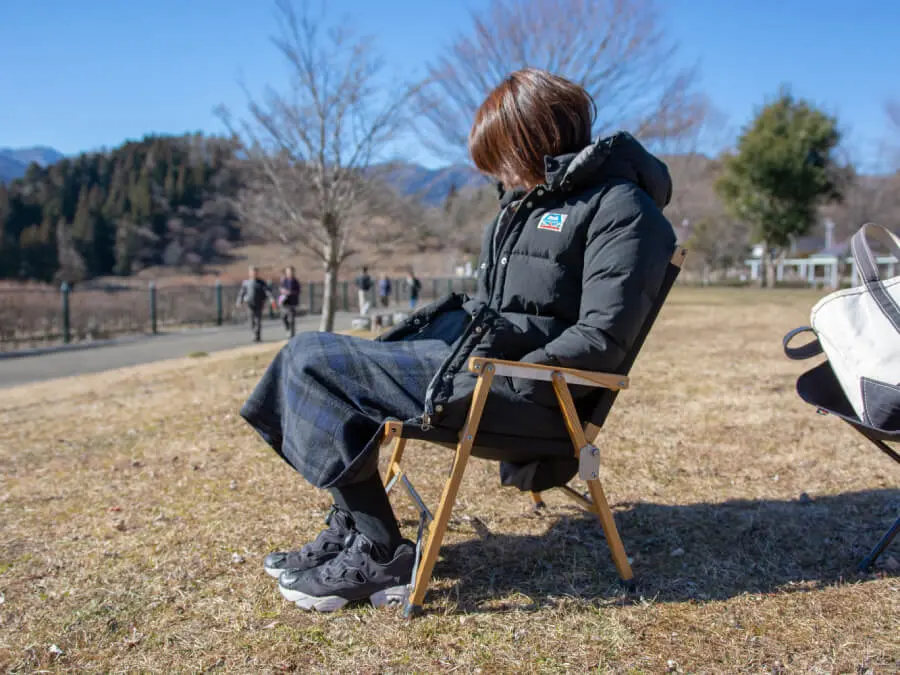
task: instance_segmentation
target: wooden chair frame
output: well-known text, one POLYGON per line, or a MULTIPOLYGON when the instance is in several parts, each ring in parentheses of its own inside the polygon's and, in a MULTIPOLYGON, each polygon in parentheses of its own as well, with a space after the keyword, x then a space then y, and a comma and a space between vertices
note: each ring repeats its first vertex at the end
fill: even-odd
MULTIPOLYGON (((432 516, 413 487, 400 464, 408 438, 404 436, 404 423, 394 421, 386 422, 381 446, 394 444, 384 480, 388 493, 397 482, 402 482, 419 509, 421 516, 412 586, 403 615, 410 618, 421 612, 424 600, 468 460, 471 454, 493 379, 496 375, 551 382, 579 463, 579 476, 587 482, 589 498, 568 486, 561 487, 565 494, 599 519, 615 566, 622 581, 632 585, 634 575, 601 483, 599 474, 600 460, 599 451, 595 444, 602 429, 589 422, 581 423, 569 388, 572 384, 618 391, 629 387, 628 376, 488 358, 470 358, 467 369, 478 376, 466 420, 455 444, 435 443, 455 450, 451 471, 442 493, 436 513, 432 516)), ((683 247, 677 247, 670 263, 680 270, 688 253, 683 247)), ((539 492, 530 494, 536 507, 544 506, 539 492)))
MULTIPOLYGON (((415 570, 415 576, 404 615, 412 616, 420 612, 470 454, 472 449, 493 378, 498 375, 551 382, 577 456, 581 459, 581 466, 599 467, 599 452, 594 443, 601 429, 592 424, 581 425, 569 388, 570 384, 607 388, 615 391, 629 387, 626 376, 486 358, 471 358, 468 364, 469 370, 478 376, 467 418, 455 447, 456 454, 436 512, 420 533, 420 538, 427 533, 427 539, 415 570)), ((565 493, 598 517, 610 549, 614 563, 622 580, 628 582, 633 579, 633 573, 600 481, 597 469, 593 468, 591 474, 585 477, 590 495, 590 501, 567 486, 563 488, 565 493)), ((400 465, 407 441, 403 433, 403 422, 387 422, 382 444, 394 444, 385 477, 388 491, 398 479, 405 479, 405 474, 400 465)), ((536 505, 543 505, 539 493, 531 493, 536 505)), ((421 511, 425 506, 414 496, 421 511)))

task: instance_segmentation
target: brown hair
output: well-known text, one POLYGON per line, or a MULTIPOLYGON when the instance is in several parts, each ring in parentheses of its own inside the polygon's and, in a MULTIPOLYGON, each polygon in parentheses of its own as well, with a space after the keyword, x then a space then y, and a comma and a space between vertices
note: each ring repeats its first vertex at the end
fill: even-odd
POLYGON ((568 80, 540 69, 526 68, 512 73, 489 94, 476 113, 475 120, 469 135, 469 153, 478 169, 510 185, 518 183, 530 188, 545 181, 544 157, 576 152, 590 143, 591 129, 596 108, 593 100, 584 88, 568 80))

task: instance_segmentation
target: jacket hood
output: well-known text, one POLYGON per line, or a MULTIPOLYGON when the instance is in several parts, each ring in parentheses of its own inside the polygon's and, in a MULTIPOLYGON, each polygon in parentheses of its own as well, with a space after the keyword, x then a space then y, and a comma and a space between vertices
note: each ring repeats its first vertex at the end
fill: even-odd
POLYGON ((600 138, 577 153, 555 157, 545 157, 545 173, 547 185, 552 188, 580 188, 618 178, 634 182, 651 197, 661 210, 670 202, 672 191, 672 182, 667 166, 643 147, 632 135, 626 132, 619 132, 606 138, 600 138))
MULTIPOLYGON (((601 184, 612 179, 626 179, 636 184, 651 197, 660 209, 668 205, 672 195, 672 181, 666 164, 650 153, 629 132, 619 132, 605 138, 599 138, 579 152, 553 157, 545 156, 545 181, 549 189, 569 191, 601 184)), ((504 204, 523 196, 524 190, 507 191, 498 183, 498 191, 504 204)))

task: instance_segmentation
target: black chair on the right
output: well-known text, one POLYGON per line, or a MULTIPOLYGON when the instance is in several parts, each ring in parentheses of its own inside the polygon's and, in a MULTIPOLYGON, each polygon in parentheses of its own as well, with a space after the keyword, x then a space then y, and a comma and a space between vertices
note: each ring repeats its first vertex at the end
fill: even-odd
MULTIPOLYGON (((843 420, 871 442, 886 455, 900 465, 900 454, 887 443, 900 443, 900 430, 887 431, 870 426, 861 421, 845 395, 829 363, 825 361, 800 376, 797 382, 797 392, 803 400, 816 408, 818 413, 824 415, 832 415, 843 420)), ((859 563, 858 570, 863 571, 870 569, 877 559, 891 543, 900 531, 900 513, 898 518, 866 557, 859 563)), ((785 342, 790 341, 790 335, 785 342)))

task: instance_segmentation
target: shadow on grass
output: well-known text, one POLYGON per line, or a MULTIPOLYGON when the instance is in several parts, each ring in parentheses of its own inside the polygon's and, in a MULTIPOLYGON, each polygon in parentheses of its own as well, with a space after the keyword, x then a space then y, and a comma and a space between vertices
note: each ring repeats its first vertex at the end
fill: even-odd
MULTIPOLYGON (((627 551, 633 558, 638 591, 625 598, 598 523, 591 515, 545 514, 549 529, 542 536, 495 533, 444 547, 435 576, 457 580, 453 588, 433 593, 447 595, 465 610, 478 610, 483 603, 505 597, 520 597, 512 604, 519 609, 537 608, 562 595, 597 601, 618 598, 630 603, 641 597, 659 602, 720 600, 746 593, 804 590, 871 576, 857 574, 856 566, 896 518, 900 505, 900 490, 877 490, 795 501, 735 501, 681 505, 634 503, 616 511, 616 520, 627 551)), ((876 572, 891 574, 883 565, 888 556, 898 556, 898 541, 883 554, 876 572)), ((490 602, 491 610, 504 610, 503 606, 490 602)))

